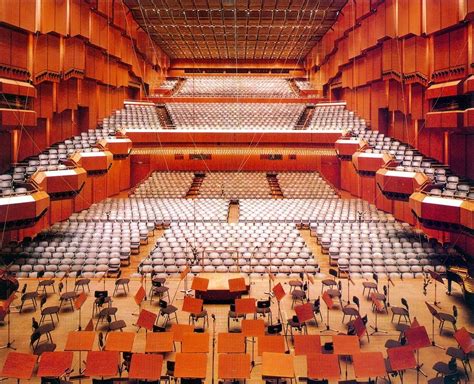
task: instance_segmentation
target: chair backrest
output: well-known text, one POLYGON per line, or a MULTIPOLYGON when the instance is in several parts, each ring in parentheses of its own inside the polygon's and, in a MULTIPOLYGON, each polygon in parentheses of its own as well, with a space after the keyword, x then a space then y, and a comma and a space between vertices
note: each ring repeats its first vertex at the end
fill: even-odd
POLYGON ((257 308, 263 309, 264 308, 269 308, 270 306, 270 300, 261 300, 257 301, 257 308))
POLYGON ((43 295, 40 302, 40 306, 43 307, 47 300, 47 299, 46 295, 43 295))
POLYGON ((457 320, 458 315, 458 311, 456 305, 453 305, 453 317, 457 320))
POLYGON ((384 285, 383 288, 384 295, 387 296, 388 294, 388 290, 386 285, 384 285))
POLYGON ((430 312, 432 316, 437 316, 438 312, 434 307, 427 302, 425 302, 426 305, 430 312))
POLYGON ((314 311, 317 312, 320 310, 320 297, 316 298, 318 299, 315 299, 313 306, 314 307, 314 311))
POLYGON ((283 328, 281 323, 276 323, 278 324, 269 325, 267 328, 268 335, 269 334, 277 334, 281 333, 283 328))
POLYGON ((409 306, 407 300, 404 298, 402 298, 401 301, 402 305, 407 309, 407 311, 409 310, 409 306))
POLYGON ((163 300, 159 300, 159 307, 165 309, 163 308, 167 308, 168 304, 167 302, 163 300))
POLYGON ((359 310, 360 308, 360 301, 358 297, 357 296, 353 296, 353 301, 355 305, 356 305, 359 310))
POLYGON ((26 293, 27 285, 28 284, 24 284, 22 288, 21 293, 22 295, 26 293))
POLYGON ((160 281, 152 281, 153 288, 154 287, 161 287, 162 285, 160 281))
POLYGON ((94 297, 97 298, 104 298, 108 296, 108 291, 104 290, 96 290, 94 293, 94 297))
POLYGON ((30 346, 33 346, 34 343, 40 339, 41 335, 40 333, 35 331, 35 332, 32 333, 30 337, 30 346))
POLYGON ((335 278, 338 277, 338 273, 337 270, 336 270, 332 268, 329 269, 329 274, 335 278))
POLYGON ((377 274, 375 273, 374 272, 372 276, 375 282, 376 282, 377 284, 379 279, 377 274))
POLYGON ((99 332, 98 341, 100 350, 102 350, 104 347, 104 337, 102 332, 99 332))
POLYGON ((173 373, 174 375, 175 363, 174 361, 173 361, 167 361, 166 363, 167 373, 172 375, 173 373))

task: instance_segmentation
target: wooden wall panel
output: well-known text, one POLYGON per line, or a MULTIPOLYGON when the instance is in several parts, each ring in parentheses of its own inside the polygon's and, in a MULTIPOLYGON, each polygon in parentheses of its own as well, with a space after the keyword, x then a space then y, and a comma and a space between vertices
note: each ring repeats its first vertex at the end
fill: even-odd
POLYGON ((435 71, 449 68, 449 61, 450 57, 449 46, 449 32, 447 32, 442 34, 434 36, 433 39, 433 51, 434 56, 433 61, 433 68, 435 71))
POLYGON ((449 33, 449 64, 451 68, 461 66, 466 66, 468 62, 468 51, 467 32, 467 28, 463 26, 463 27, 454 30, 449 33))
POLYGON ((110 169, 108 173, 107 174, 107 194, 108 196, 112 196, 118 194, 120 191, 120 179, 121 165, 119 160, 114 160, 110 169))
POLYGON ((426 33, 430 34, 441 29, 441 4, 443 0, 425 0, 426 8, 426 33))
POLYGON ((67 18, 68 0, 41 0, 41 25, 40 32, 45 33, 54 32, 64 36, 68 34, 67 25, 67 18))
POLYGON ((74 201, 71 197, 71 199, 67 199, 61 200, 61 221, 63 221, 69 218, 74 211, 74 201))
POLYGON ((398 36, 402 37, 409 35, 421 35, 422 17, 422 0, 398 0, 398 26, 398 36))
POLYGON ((472 150, 467 147, 468 140, 467 135, 461 134, 451 134, 449 140, 449 161, 450 167, 456 175, 462 176, 466 176, 468 164, 466 163, 466 159, 469 157, 467 152, 472 150))
POLYGON ((107 198, 107 175, 100 175, 98 176, 93 176, 91 177, 92 183, 92 202, 95 203, 99 202, 107 198))
POLYGON ((31 0, 2 0, 0 3, 0 19, 4 22, 31 32, 35 32, 36 12, 35 8, 36 6, 36 2, 31 0))
POLYGON ((131 174, 131 168, 130 157, 118 161, 120 165, 120 180, 119 184, 120 186, 120 190, 123 191, 129 189, 131 186, 131 180, 130 182, 131 174))
POLYGON ((81 36, 88 39, 90 36, 90 29, 89 27, 90 23, 90 19, 89 15, 90 13, 90 9, 88 4, 81 0, 70 0, 70 17, 69 21, 70 29, 70 36, 81 36))
POLYGON ((372 204, 376 203, 375 202, 376 190, 375 176, 367 176, 359 175, 360 184, 361 188, 361 198, 367 201, 372 204))
POLYGON ((28 35, 22 32, 12 31, 11 48, 11 66, 18 68, 24 68, 24 69, 28 68, 27 50, 28 44, 28 35))

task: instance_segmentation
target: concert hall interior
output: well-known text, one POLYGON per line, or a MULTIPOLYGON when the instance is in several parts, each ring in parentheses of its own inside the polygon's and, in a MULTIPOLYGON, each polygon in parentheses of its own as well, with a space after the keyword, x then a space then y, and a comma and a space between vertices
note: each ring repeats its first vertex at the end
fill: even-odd
POLYGON ((86 383, 309 383, 472 383, 474 342, 474 0, 0 0, 0 380, 49 384, 86 383))

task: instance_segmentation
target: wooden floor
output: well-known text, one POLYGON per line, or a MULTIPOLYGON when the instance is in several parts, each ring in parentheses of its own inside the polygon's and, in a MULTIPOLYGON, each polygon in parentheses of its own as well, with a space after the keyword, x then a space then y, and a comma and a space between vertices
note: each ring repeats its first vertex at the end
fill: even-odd
MULTIPOLYGON (((426 296, 423 295, 423 280, 413 280, 396 281, 390 292, 390 304, 399 306, 401 297, 406 297, 410 305, 412 315, 431 332, 431 317, 424 303, 426 301, 432 302, 434 298, 434 286, 430 285, 426 296)), ((19 352, 29 352, 29 337, 31 333, 31 317, 40 318, 39 311, 26 310, 23 314, 11 313, 11 339, 15 340, 14 345, 19 352)), ((457 286, 453 296, 446 296, 444 287, 440 286, 438 290, 438 297, 441 301, 441 310, 451 312, 453 304, 459 307, 458 327, 465 326, 470 330, 474 330, 474 313, 467 308, 457 286)), ((132 314, 138 312, 138 308, 133 299, 133 295, 139 287, 141 281, 137 280, 130 283, 130 293, 126 296, 120 296, 113 299, 113 305, 119 308, 117 317, 126 321, 128 331, 137 331, 133 325, 137 318, 132 314)), ((378 317, 378 327, 389 333, 370 336, 370 343, 365 337, 362 341, 362 351, 383 351, 386 356, 384 345, 388 338, 396 339, 398 335, 395 325, 390 322, 391 315, 383 314, 378 317)), ((79 313, 64 309, 60 316, 60 321, 52 335, 58 350, 63 350, 68 332, 78 328, 79 313)), ((425 364, 423 368, 430 378, 434 376, 432 366, 437 361, 448 361, 445 351, 431 346, 420 351, 420 361, 425 364)), ((91 318, 94 289, 106 289, 113 293, 114 279, 108 279, 104 282, 91 282, 91 291, 81 313, 83 327, 91 318)), ((347 280, 343 280, 343 297, 358 295, 361 299, 361 314, 368 314, 369 325, 374 325, 375 318, 370 309, 370 303, 366 298, 362 298, 362 281, 356 281, 356 286, 348 285, 351 292, 347 293, 347 280)), ((215 327, 216 332, 227 332, 227 317, 228 305, 206 305, 207 312, 216 316, 215 327)), ((263 277, 257 279, 253 278, 250 293, 255 299, 264 298, 268 287, 268 279, 263 277)), ((439 335, 436 320, 435 327, 435 338, 437 343, 445 347, 456 346, 449 324, 443 335, 439 335)), ((330 326, 342 332, 347 331, 342 321, 342 312, 336 309, 330 311, 329 320, 330 326)), ((179 309, 182 305, 182 294, 178 292, 182 287, 177 279, 169 279, 168 283, 172 297, 176 295, 174 303, 179 309)), ((290 296, 286 296, 282 301, 282 313, 284 322, 293 315, 290 296)), ((144 352, 145 333, 142 329, 135 337, 134 352, 144 352)), ((317 278, 314 286, 310 286, 310 300, 315 298, 321 294, 321 275, 317 278)), ((295 363, 297 376, 303 376, 305 371, 305 358, 295 357, 295 363)), ((261 365, 257 364, 252 373, 251 383, 261 383, 261 365)), ((317 326, 311 321, 308 329, 310 334, 318 334, 324 329, 324 325, 317 326)), ((405 383, 416 383, 416 375, 414 371, 408 371, 405 375, 405 383)), ((0 327, 0 339, 2 343, 7 343, 7 325, 0 327)), ((156 299, 151 306, 148 300, 142 307, 154 312, 158 311, 156 299)), ((36 289, 37 280, 24 280, 21 284, 27 283, 29 290, 36 289)), ((50 294, 46 306, 58 303, 58 295, 50 294)), ((188 323, 188 318, 186 313, 179 313, 180 323, 188 323)), ((354 377, 352 366, 349 362, 347 374, 349 379, 354 377)), ((277 304, 272 302, 273 319, 277 319, 277 304)), ((289 290, 288 279, 277 279, 282 283, 285 290, 289 290)), ((5 359, 7 350, 0 350, 0 365, 5 359)), ((211 365, 209 357, 208 378, 207 383, 211 383, 211 365)), ((69 290, 75 282, 71 278, 65 285, 69 290)), ((74 369, 78 371, 78 356, 75 356, 74 369)), ((323 341, 331 341, 331 336, 324 334, 323 341)), ((327 311, 323 304, 322 310, 325 322, 327 311)), ((166 359, 174 360, 174 353, 166 355, 166 359)), ((144 282, 147 291, 150 286, 150 281, 144 282)), ((420 382, 425 383, 426 379, 421 377, 420 382)), ((91 382, 87 378, 81 382, 91 382)), ((260 363, 260 356, 255 360, 260 363)), ((393 380, 398 383, 399 377, 393 380)), ((387 283, 381 280, 381 285, 387 283)), ((291 350, 293 344, 289 341, 291 350)), ((343 373, 345 368, 343 363, 343 373)))
MULTIPOLYGON (((395 280, 395 287, 391 287, 389 301, 392 306, 399 305, 402 297, 407 299, 410 306, 412 318, 416 317, 419 323, 427 328, 431 337, 432 319, 424 301, 434 302, 434 284, 429 284, 426 297, 423 293, 423 279, 395 280)), ((30 352, 29 340, 32 332, 31 321, 33 317, 39 320, 40 313, 29 308, 22 313, 12 313, 10 318, 11 332, 10 338, 18 352, 30 352)), ((453 305, 457 305, 459 312, 458 327, 465 326, 470 332, 474 331, 474 309, 466 306, 458 286, 454 284, 454 292, 452 296, 446 296, 444 286, 439 286, 437 291, 442 311, 451 312, 453 305)), ((131 280, 129 294, 115 297, 112 304, 118 308, 117 318, 125 321, 127 325, 126 331, 136 331, 134 313, 139 312, 133 296, 140 286, 140 279, 131 280)), ((391 314, 380 314, 378 318, 378 328, 387 332, 370 336, 370 341, 365 337, 361 344, 361 351, 382 351, 386 357, 384 345, 388 339, 398 339, 396 325, 391 323, 391 314)), ((309 297, 312 301, 321 294, 321 280, 327 277, 329 266, 328 256, 323 254, 315 239, 311 237, 308 230, 299 230, 302 236, 315 255, 315 259, 321 268, 321 273, 316 277, 315 285, 310 285, 309 297)), ((72 312, 69 308, 63 310, 60 315, 60 320, 52 335, 58 351, 64 350, 67 333, 79 327, 79 312, 72 312)), ((369 300, 362 296, 362 280, 357 280, 353 286, 344 278, 342 282, 344 300, 355 295, 361 299, 361 315, 368 314, 368 325, 375 326, 375 319, 369 300)), ((112 294, 114 287, 114 279, 106 279, 101 282, 93 281, 81 314, 81 324, 83 328, 91 318, 94 290, 106 289, 112 294)), ((127 277, 136 272, 140 262, 148 256, 159 237, 163 234, 163 230, 156 230, 147 245, 142 245, 139 255, 133 255, 129 266, 122 269, 122 277, 127 277)), ((444 350, 434 347, 429 347, 420 351, 420 362, 424 364, 423 369, 430 378, 435 376, 432 366, 436 361, 449 361, 444 350)), ((204 305, 209 314, 215 314, 215 333, 226 332, 228 305, 204 305)), ((340 309, 329 310, 329 322, 326 308, 323 303, 322 310, 325 323, 341 332, 346 332, 346 326, 342 322, 342 313, 340 309)), ((250 295, 258 299, 265 299, 269 286, 268 277, 251 278, 250 295)), ((438 321, 435 321, 434 337, 437 343, 444 347, 457 346, 449 324, 441 336, 438 331, 438 321)), ((183 284, 176 278, 169 278, 167 284, 170 288, 170 295, 174 300, 174 304, 181 310, 183 284)), ((311 322, 308 328, 309 334, 321 334, 324 342, 331 341, 331 333, 324 333, 325 325, 311 322)), ((281 306, 283 323, 295 314, 291 307, 291 298, 288 294, 282 301, 281 306)), ((252 372, 250 383, 261 383, 261 357, 256 357, 256 365, 252 372)), ((135 336, 134 352, 144 352, 145 333, 142 329, 135 336)), ((305 375, 305 359, 299 356, 295 360, 296 376, 300 377, 305 375)), ((416 371, 407 371, 403 381, 408 384, 417 382, 416 371)), ((238 222, 238 206, 231 206, 229 213, 229 222, 238 222)), ((0 327, 0 344, 6 343, 8 339, 7 328, 5 324, 0 327)), ((158 313, 158 301, 154 300, 152 306, 147 300, 142 308, 158 313)), ((37 281, 33 279, 21 280, 21 286, 26 283, 29 291, 36 289, 37 281)), ((46 306, 58 304, 58 294, 49 294, 46 306)), ((210 353, 206 383, 211 383, 212 364, 210 353)), ((347 379, 354 379, 354 374, 350 361, 347 365, 347 379)), ((67 279, 63 281, 66 290, 73 288, 74 279, 67 279)), ((188 315, 180 311, 179 316, 179 323, 188 323, 188 315)), ((0 349, 0 365, 3 365, 8 349, 0 349)), ((277 322, 278 312, 276 302, 272 302, 273 319, 277 322)), ((277 279, 287 292, 289 291, 288 279, 277 279)), ((73 369, 77 373, 79 365, 79 357, 76 352, 73 369)), ((341 379, 345 378, 346 366, 343 362, 341 379)), ((174 352, 165 356, 166 360, 174 360, 174 352)), ((150 286, 150 281, 144 280, 147 293, 150 286)), ((293 345, 288 337, 290 352, 293 353, 293 345)), ((427 379, 420 375, 419 382, 426 383, 427 379)), ((380 281, 380 287, 387 285, 387 281, 380 281)), ((396 383, 401 382, 398 377, 391 380, 396 383)), ((81 379, 86 383, 92 381, 88 379, 81 379)), ((238 322, 231 325, 238 328, 238 322)), ((30 382, 40 382, 37 378, 30 382)), ((250 342, 247 351, 251 352, 250 342)), ((18 298, 13 304, 19 304, 18 298)), ((97 332, 104 330, 100 326, 97 332)), ((466 378, 465 382, 473 382, 466 378)), ((379 378, 380 383, 385 382, 379 378)), ((189 276, 188 283, 192 280, 189 276)))

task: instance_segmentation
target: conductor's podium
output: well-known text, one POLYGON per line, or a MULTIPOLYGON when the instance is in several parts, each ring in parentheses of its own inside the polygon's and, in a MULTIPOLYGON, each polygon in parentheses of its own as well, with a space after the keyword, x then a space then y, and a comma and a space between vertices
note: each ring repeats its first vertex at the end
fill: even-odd
POLYGON ((393 157, 389 154, 385 152, 375 153, 367 151, 358 151, 352 155, 352 162, 358 174, 373 175, 381 168, 387 165, 393 161, 393 157))
POLYGON ((470 233, 474 233, 474 200, 438 196, 434 196, 424 192, 414 192, 409 199, 409 204, 411 209, 422 224, 427 227, 439 230, 450 231, 462 231, 470 233))
POLYGON ((113 155, 110 151, 104 150, 106 151, 81 152, 77 152, 72 155, 71 158, 74 162, 86 170, 89 175, 96 174, 106 174, 112 165, 113 159, 113 155))
POLYGON ((335 143, 335 148, 337 156, 341 159, 349 160, 352 158, 353 154, 360 150, 368 144, 364 140, 357 138, 339 138, 335 143))
POLYGON ((430 180, 428 176, 421 172, 415 172, 399 171, 389 167, 380 169, 376 173, 376 182, 383 195, 392 200, 408 201, 410 195, 415 192, 423 188, 430 180))
POLYGON ((58 200, 70 198, 76 196, 81 191, 85 184, 87 176, 87 173, 85 169, 81 167, 74 167, 72 166, 66 169, 46 171, 39 171, 32 175, 32 180, 43 190, 50 196, 51 200, 58 200))
POLYGON ((25 228, 33 225, 42 218, 48 209, 50 202, 50 197, 45 191, 41 191, 31 186, 30 190, 26 193, 14 194, 8 196, 0 197, 0 222, 5 223, 6 228, 7 230, 25 228))
POLYGON ((118 159, 125 158, 129 156, 132 148, 132 142, 129 137, 121 136, 112 137, 106 138, 99 140, 97 144, 104 149, 111 152, 114 158, 114 159, 118 159))

